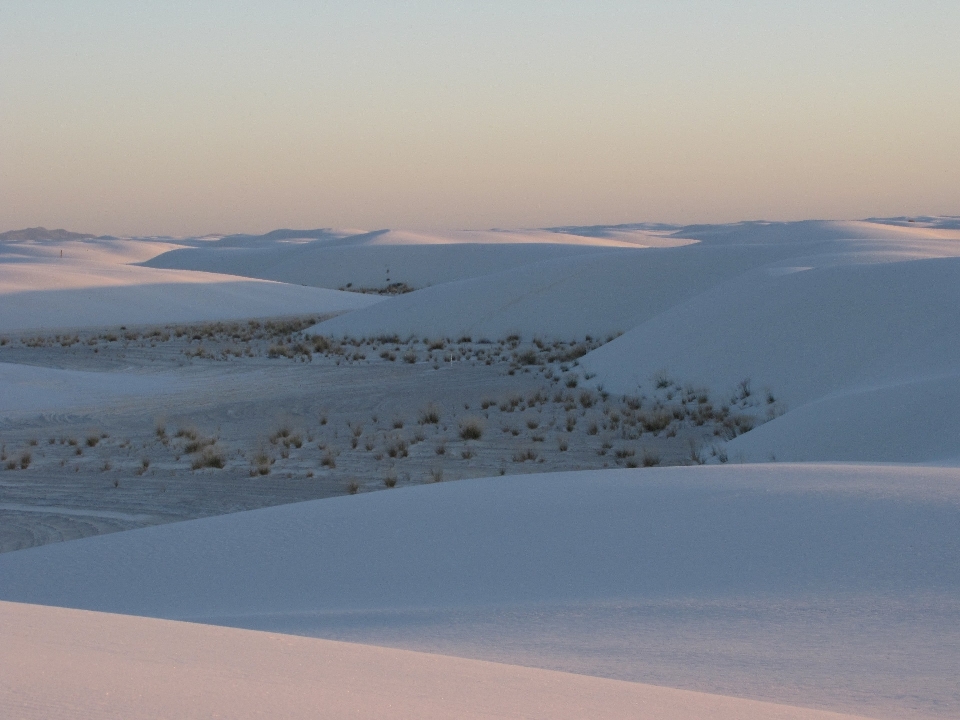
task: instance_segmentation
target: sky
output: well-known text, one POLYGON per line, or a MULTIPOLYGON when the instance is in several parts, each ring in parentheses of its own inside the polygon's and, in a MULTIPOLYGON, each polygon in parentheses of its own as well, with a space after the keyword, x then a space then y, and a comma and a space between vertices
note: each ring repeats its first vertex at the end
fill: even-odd
POLYGON ((40 225, 93 233, 190 235, 300 227, 447 229, 642 222, 688 223, 960 213, 960 2, 834 0, 830 2, 488 0, 481 2, 248 0, 138 3, 104 0, 0 0, 0 230, 40 225))

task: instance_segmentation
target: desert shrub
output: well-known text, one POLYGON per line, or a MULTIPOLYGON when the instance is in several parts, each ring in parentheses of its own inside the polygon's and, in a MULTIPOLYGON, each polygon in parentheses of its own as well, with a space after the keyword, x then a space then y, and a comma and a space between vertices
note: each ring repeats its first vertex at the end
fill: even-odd
POLYGON ((652 467, 660 464, 660 457, 659 453, 656 449, 645 447, 642 452, 641 461, 643 467, 652 467))
POLYGON ((383 482, 386 488, 394 488, 397 483, 397 477, 395 473, 391 472, 384 477, 383 482))
POLYGON ((394 439, 387 447, 387 454, 392 458, 401 457, 399 458, 408 457, 408 443, 402 439, 394 439))
POLYGON ((539 425, 539 420, 536 418, 529 418, 526 422, 527 427, 532 430, 537 428, 539 425))
POLYGON ((461 450, 461 456, 463 460, 468 460, 474 457, 475 453, 473 449, 468 447, 461 450))
POLYGON ((522 365, 534 365, 538 363, 538 357, 537 353, 534 349, 530 348, 514 355, 516 362, 522 365))
POLYGON ((392 427, 395 429, 402 429, 405 423, 404 419, 400 417, 396 417, 392 422, 392 427))
POLYGON ((558 438, 558 449, 560 452, 564 452, 568 450, 568 444, 565 438, 558 438))
POLYGON ((419 422, 421 425, 430 424, 439 424, 441 415, 438 407, 431 403, 420 411, 419 422))
POLYGON ((658 432, 668 427, 671 423, 673 419, 673 414, 662 409, 638 415, 638 419, 644 431, 651 432, 658 432))
POLYGON ((251 475, 266 475, 270 473, 271 459, 262 449, 252 459, 252 464, 251 475))
POLYGON ((565 383, 566 387, 571 388, 576 388, 578 384, 578 379, 576 375, 571 375, 566 378, 565 383))
POLYGON ((430 480, 435 483, 442 482, 444 477, 444 472, 442 467, 437 467, 430 469, 429 474, 430 480))
POLYGON ((464 440, 477 440, 481 438, 483 433, 483 426, 480 420, 476 418, 468 418, 460 421, 460 437, 464 440))
POLYGON ((184 453, 188 454, 195 454, 213 445, 216 441, 214 438, 205 438, 198 435, 196 438, 186 443, 183 449, 184 453))
POLYGON ((695 438, 689 438, 688 442, 689 452, 689 458, 692 463, 698 465, 703 465, 705 461, 701 444, 695 438))
POLYGON ((270 435, 269 439, 272 444, 275 444, 290 437, 291 435, 291 429, 285 425, 279 428, 270 435))
POLYGON ((598 424, 595 422, 591 422, 587 429, 587 434, 593 436, 598 434, 599 430, 598 424))
POLYGON ((332 469, 336 468, 336 460, 337 454, 335 450, 329 447, 321 459, 321 465, 332 469))
POLYGON ((532 449, 525 449, 516 451, 512 457, 514 463, 522 463, 528 461, 536 461, 539 455, 532 449))
POLYGON ((32 460, 32 455, 28 452, 24 452, 20 458, 19 464, 21 469, 25 469, 29 468, 32 460))
POLYGON ((86 445, 89 447, 95 447, 99 443, 100 439, 99 435, 91 434, 86 439, 86 445))
POLYGON ((436 455, 444 455, 446 452, 446 446, 444 442, 441 442, 436 445, 435 450, 436 455))
POLYGON ((198 430, 194 427, 190 426, 180 426, 176 433, 176 437, 181 438, 185 438, 189 440, 195 440, 198 438, 199 434, 198 430))
POLYGON ((352 478, 347 484, 347 489, 348 493, 352 495, 357 494, 360 488, 360 485, 358 481, 352 478))
POLYGON ((226 461, 224 455, 215 448, 207 446, 200 455, 193 460, 191 467, 194 470, 205 468, 211 468, 220 469, 224 468, 226 461))
POLYGON ((412 364, 416 364, 418 357, 416 351, 410 350, 403 355, 403 359, 405 363, 412 364))

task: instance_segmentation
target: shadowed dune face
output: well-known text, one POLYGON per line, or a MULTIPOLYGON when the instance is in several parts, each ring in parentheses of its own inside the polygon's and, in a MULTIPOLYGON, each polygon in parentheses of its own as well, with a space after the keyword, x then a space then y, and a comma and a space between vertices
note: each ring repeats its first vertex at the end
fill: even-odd
POLYGON ((588 472, 482 479, 312 502, 150 528, 0 555, 0 598, 392 645, 752 697, 862 712, 881 717, 950 717, 957 707, 948 690, 958 668, 955 647, 960 585, 960 480, 955 469, 806 465, 588 472))

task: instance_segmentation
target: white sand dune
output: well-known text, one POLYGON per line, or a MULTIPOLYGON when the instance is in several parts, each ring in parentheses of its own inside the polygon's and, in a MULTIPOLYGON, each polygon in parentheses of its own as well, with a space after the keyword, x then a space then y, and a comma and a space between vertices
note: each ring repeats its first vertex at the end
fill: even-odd
POLYGON ((237 247, 229 240, 173 250, 149 260, 144 265, 156 268, 168 268, 215 272, 334 289, 346 286, 374 288, 393 283, 405 283, 415 289, 493 273, 546 260, 619 249, 643 247, 636 241, 645 240, 647 244, 665 241, 654 235, 629 235, 629 240, 587 237, 543 231, 418 233, 403 231, 377 231, 367 233, 306 241, 266 240, 237 247))
POLYGON ((843 720, 852 716, 592 677, 407 651, 201 625, 0 602, 0 624, 4 629, 0 658, 4 671, 0 686, 0 715, 30 720, 57 718, 213 718, 412 718, 514 719, 646 718, 661 720, 686 720, 693 717, 720 720, 843 720))
MULTIPOLYGON (((809 222, 805 223, 759 223, 683 228, 668 236, 675 241, 695 242, 678 247, 596 252, 534 262, 458 282, 432 287, 374 308, 317 326, 317 332, 359 335, 381 334, 502 337, 511 334, 569 337, 590 334, 598 336, 627 331, 716 287, 716 293, 702 297, 704 302, 715 303, 715 314, 722 313, 729 292, 734 299, 768 277, 768 286, 777 286, 781 277, 798 268, 822 268, 960 256, 960 234, 956 230, 890 227, 868 222, 809 222)), ((679 324, 670 331, 695 343, 696 338, 679 324)), ((730 312, 718 325, 738 324, 730 312)))
POLYGON ((123 240, 91 240, 60 243, 43 242, 3 244, 0 248, 0 332, 42 331, 101 326, 140 325, 294 315, 339 313, 378 303, 377 297, 216 274, 178 270, 161 270, 130 265, 170 248, 169 243, 123 240))
MULTIPOLYGON (((488 233, 331 232, 306 241, 291 237, 189 241, 194 247, 131 240, 4 244, 0 249, 0 330, 135 324, 353 310, 313 328, 328 334, 472 337, 624 335, 581 359, 581 372, 614 393, 644 392, 661 370, 679 382, 705 386, 721 399, 746 377, 761 403, 769 390, 787 413, 728 443, 731 459, 914 463, 886 465, 814 462, 558 473, 472 480, 317 501, 135 530, 0 555, 0 599, 32 605, 1 605, 5 652, 33 662, 1 684, 0 706, 24 717, 173 714, 233 708, 237 716, 316 714, 316 708, 377 717, 644 717, 817 717, 790 705, 888 718, 960 718, 960 467, 960 315, 960 234, 954 218, 855 222, 753 223, 673 229, 641 226, 488 233), (390 299, 326 289, 348 283, 373 286, 402 281, 425 289, 390 299), (769 701, 764 707, 722 695, 769 701), (397 649, 337 644, 346 640, 397 649)), ((80 407, 102 391, 105 403, 172 391, 169 377, 126 376, 117 384, 55 370, 0 367, 0 381, 18 406, 40 413, 57 400, 80 407)))
POLYGON ((856 241, 857 252, 819 253, 760 268, 718 285, 643 322, 623 336, 582 359, 583 372, 596 374, 595 382, 616 393, 649 392, 655 374, 664 372, 680 382, 706 387, 725 397, 741 380, 749 379, 758 396, 770 391, 790 412, 764 427, 731 443, 730 450, 748 459, 825 460, 875 460, 907 462, 941 462, 959 457, 956 439, 960 434, 960 416, 955 412, 957 379, 960 375, 960 281, 960 241, 935 239, 925 243, 912 237, 905 243, 856 241))
POLYGON ((960 470, 872 466, 760 465, 551 474, 466 481, 304 503, 174 524, 24 550, 0 556, 0 599, 370 641, 545 667, 888 717, 953 717, 960 709, 954 683, 960 667, 955 648, 960 636, 960 470), (509 641, 484 647, 485 626, 470 619, 492 614, 512 632, 509 641), (635 639, 598 660, 594 643, 597 636, 635 639), (647 658, 678 642, 684 647, 680 657, 647 658), (730 623, 730 614, 744 611, 745 622, 730 623), (883 630, 873 630, 866 618, 876 618, 883 630), (680 639, 690 632, 698 638, 692 645, 680 639))

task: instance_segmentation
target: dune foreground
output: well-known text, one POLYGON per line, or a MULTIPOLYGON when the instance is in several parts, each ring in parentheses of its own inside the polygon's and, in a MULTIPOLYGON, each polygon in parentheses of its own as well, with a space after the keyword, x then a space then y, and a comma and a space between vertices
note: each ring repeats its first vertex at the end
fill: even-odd
POLYGON ((0 658, 5 671, 0 682, 0 715, 27 720, 58 717, 85 718, 234 718, 408 718, 513 719, 648 718, 660 720, 842 720, 853 716, 558 672, 377 647, 202 625, 0 602, 0 624, 5 629, 0 658))
POLYGON ((960 470, 956 469, 798 464, 617 470, 485 478, 287 505, 99 536, 0 555, 0 599, 306 635, 499 661, 887 718, 957 717, 960 629, 960 470))

